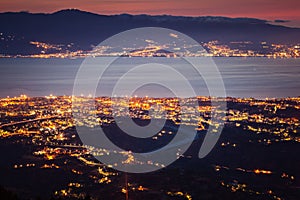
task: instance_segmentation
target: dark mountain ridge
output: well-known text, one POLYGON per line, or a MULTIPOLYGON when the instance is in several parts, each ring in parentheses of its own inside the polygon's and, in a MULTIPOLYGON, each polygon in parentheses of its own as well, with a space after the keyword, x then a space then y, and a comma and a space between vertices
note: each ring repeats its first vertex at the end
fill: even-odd
POLYGON ((110 36, 129 29, 141 27, 162 27, 176 30, 188 35, 199 42, 205 42, 213 40, 218 40, 225 43, 232 41, 246 41, 259 42, 264 41, 269 42, 289 44, 300 43, 300 28, 293 28, 269 24, 266 20, 255 19, 251 18, 235 18, 206 16, 202 17, 191 17, 163 15, 153 16, 144 14, 140 15, 121 14, 119 15, 101 15, 74 9, 57 11, 51 14, 39 13, 34 14, 26 12, 12 12, 0 13, 0 37, 5 38, 0 40, 0 54, 27 54, 34 53, 38 50, 32 45, 28 45, 30 41, 38 41, 53 44, 74 44, 70 50, 80 49, 85 50, 91 49, 91 45, 96 45, 110 36))

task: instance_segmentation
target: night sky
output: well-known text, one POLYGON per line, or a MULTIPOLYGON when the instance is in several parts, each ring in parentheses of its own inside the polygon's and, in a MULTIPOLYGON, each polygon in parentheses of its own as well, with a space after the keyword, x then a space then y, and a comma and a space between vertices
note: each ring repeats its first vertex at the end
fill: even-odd
POLYGON ((264 19, 272 21, 277 20, 288 20, 289 22, 282 23, 286 25, 300 27, 300 0, 211 0, 207 1, 203 0, 1 0, 0 5, 0 12, 15 11, 22 11, 51 13, 62 9, 73 8, 101 14, 118 14, 122 13, 137 14, 146 14, 157 15, 164 14, 190 16, 204 16, 208 15, 215 16, 242 17, 250 17, 264 19))

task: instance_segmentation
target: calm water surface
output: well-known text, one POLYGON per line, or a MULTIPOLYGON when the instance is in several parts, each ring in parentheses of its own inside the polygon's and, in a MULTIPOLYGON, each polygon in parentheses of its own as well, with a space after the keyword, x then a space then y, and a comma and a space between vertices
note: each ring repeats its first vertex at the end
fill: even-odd
MULTIPOLYGON (((227 96, 238 97, 253 97, 257 98, 299 96, 300 94, 300 59, 279 59, 257 58, 213 58, 219 68, 225 85, 227 96)), ((77 71, 82 63, 83 59, 29 59, 19 58, 15 59, 10 58, 6 59, 0 59, 0 97, 13 96, 17 96, 21 94, 26 94, 30 96, 43 96, 51 94, 60 95, 71 95, 73 90, 73 85, 77 71)), ((195 78, 192 74, 189 78, 193 86, 198 89, 200 94, 208 95, 206 85, 201 77, 195 78)), ((121 66, 107 73, 106 80, 112 80, 110 84, 113 84, 124 71, 124 66, 121 66)), ((98 95, 108 95, 113 86, 106 84, 98 95)), ((174 82, 174 87, 184 90, 180 84, 176 85, 176 80, 172 80, 172 77, 164 77, 174 82)), ((163 91, 156 88, 157 96, 167 94, 163 91)), ((168 64, 170 59, 164 58, 156 58, 161 60, 164 64, 168 64)), ((150 88, 144 87, 144 93, 148 95, 152 92, 150 88)), ((181 64, 178 68, 185 70, 185 66, 181 64)), ((155 76, 155 71, 150 75, 155 76)), ((143 77, 137 73, 137 77, 143 77)))

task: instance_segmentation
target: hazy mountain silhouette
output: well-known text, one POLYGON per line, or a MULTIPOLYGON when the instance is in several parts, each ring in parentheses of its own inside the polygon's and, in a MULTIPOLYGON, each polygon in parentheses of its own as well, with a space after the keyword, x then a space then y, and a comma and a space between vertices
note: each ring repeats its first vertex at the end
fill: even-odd
POLYGON ((73 9, 71 10, 63 10, 50 14, 34 14, 26 12, 14 12, 0 13, 0 39, 0 54, 26 54, 40 52, 37 48, 29 44, 30 41, 38 41, 55 44, 74 44, 69 50, 82 49, 91 49, 91 45, 96 45, 107 38, 122 31, 134 28, 143 27, 163 27, 173 29, 185 33, 199 42, 204 42, 212 40, 218 40, 222 42, 237 41, 249 41, 258 42, 263 41, 281 43, 299 43, 300 28, 292 28, 270 24, 264 20, 248 18, 206 17, 189 17, 162 15, 158 16, 120 14, 122 15, 100 15, 73 9))

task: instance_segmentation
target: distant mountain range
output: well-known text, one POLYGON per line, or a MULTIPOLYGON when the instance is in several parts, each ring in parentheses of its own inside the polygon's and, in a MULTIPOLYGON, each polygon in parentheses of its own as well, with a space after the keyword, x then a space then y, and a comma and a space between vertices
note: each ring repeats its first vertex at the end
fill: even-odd
POLYGON ((21 54, 31 54, 41 52, 36 46, 30 44, 31 40, 53 44, 62 44, 68 46, 70 51, 79 49, 86 50, 90 50, 92 45, 96 45, 107 38, 122 31, 134 28, 143 27, 162 27, 176 30, 186 34, 193 38, 199 42, 205 42, 213 40, 218 40, 224 43, 232 41, 246 41, 259 42, 264 41, 269 42, 289 44, 300 43, 300 28, 293 28, 271 24, 265 20, 245 18, 211 17, 212 16, 198 17, 189 17, 162 15, 158 16, 121 14, 119 15, 101 15, 73 9, 59 11, 51 14, 34 14, 26 12, 12 12, 0 13, 0 54, 8 54, 12 55, 21 54))

